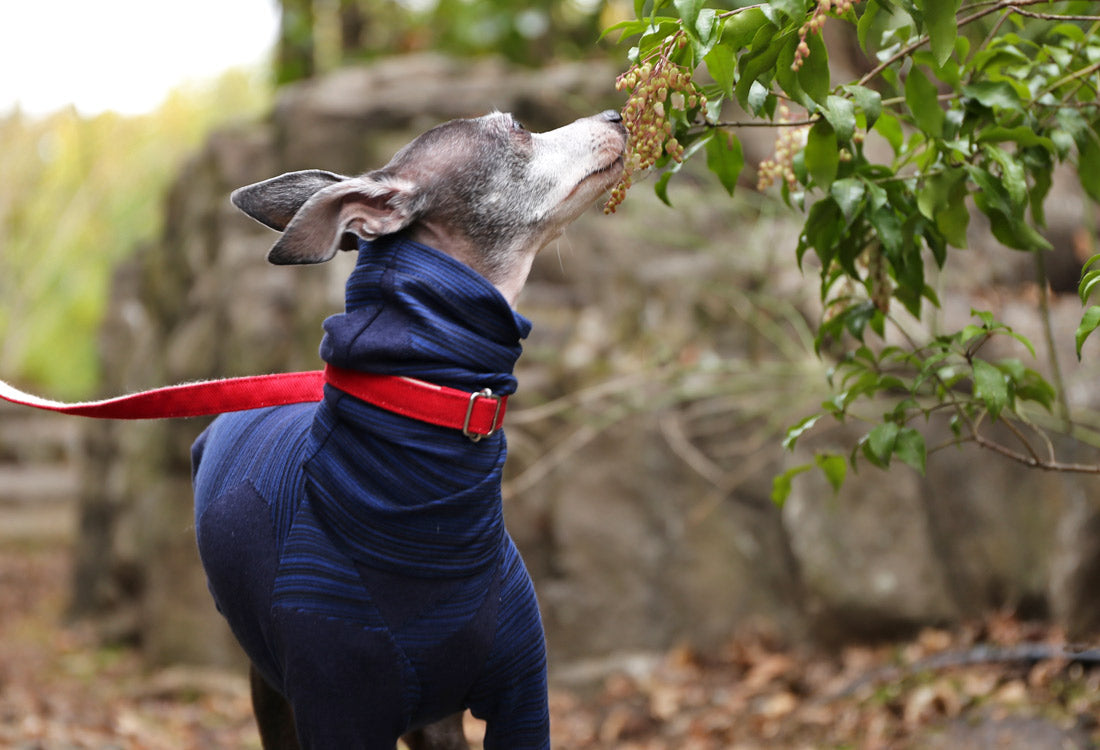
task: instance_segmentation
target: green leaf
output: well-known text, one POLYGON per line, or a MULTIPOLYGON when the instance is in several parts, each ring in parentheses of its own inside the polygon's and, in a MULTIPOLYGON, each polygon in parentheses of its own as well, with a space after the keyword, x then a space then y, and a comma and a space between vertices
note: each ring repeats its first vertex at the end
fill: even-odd
POLYGON ((771 496, 772 501, 778 506, 782 507, 788 498, 792 489, 793 479, 797 476, 813 468, 813 464, 807 463, 792 468, 773 478, 773 482, 771 496))
POLYGON ((1050 242, 1031 226, 1020 216, 999 210, 989 205, 985 194, 975 195, 975 203, 986 215, 990 222, 990 229, 995 238, 1007 247, 1018 250, 1027 251, 1047 251, 1052 249, 1050 242))
POLYGON ((1100 146, 1094 133, 1089 132, 1087 136, 1081 139, 1079 143, 1078 173, 1081 184, 1088 195, 1095 201, 1100 202, 1100 146))
POLYGON ((1060 128, 1071 136, 1074 141, 1078 143, 1082 143, 1083 139, 1091 137, 1091 129, 1088 122, 1082 114, 1076 109, 1061 108, 1057 112, 1055 116, 1060 128))
POLYGON ((774 79, 776 62, 783 47, 773 39, 775 28, 768 23, 760 28, 753 40, 751 51, 741 55, 738 59, 739 77, 734 90, 735 95, 742 107, 748 109, 748 95, 753 84, 758 81, 769 83, 774 79))
POLYGON ((871 324, 874 330, 876 316, 882 315, 873 302, 867 301, 850 307, 838 318, 853 337, 862 341, 866 325, 871 324))
POLYGON ((1033 187, 1029 189, 1028 195, 1032 216, 1037 227, 1046 227, 1045 201, 1053 184, 1053 145, 1051 152, 1039 156, 1036 149, 1031 149, 1031 153, 1034 155, 1032 163, 1028 165, 1033 187))
POLYGON ((976 140, 980 143, 995 143, 1012 142, 1023 148, 1028 148, 1038 146, 1053 152, 1055 148, 1053 141, 1049 138, 1036 134, 1031 127, 1022 126, 1010 127, 996 126, 987 128, 979 132, 976 140))
POLYGON ((1004 408, 1009 405, 1010 395, 1007 379, 1002 371, 990 363, 980 359, 974 359, 972 363, 975 391, 975 396, 983 402, 993 419, 997 419, 1004 408))
POLYGON ((765 86, 754 80, 750 88, 747 100, 748 106, 755 116, 761 117, 764 112, 771 94, 770 90, 765 86))
POLYGON ((991 231, 998 241, 1011 248, 1025 251, 1038 250, 1051 250, 1051 244, 1026 221, 1022 207, 1014 204, 1002 182, 983 167, 976 165, 966 165, 967 173, 981 191, 974 193, 974 204, 989 218, 991 231))
POLYGON ((1082 305, 1087 304, 1089 298, 1096 287, 1100 282, 1100 270, 1095 269, 1086 272, 1080 281, 1078 290, 1082 305))
POLYGON ((830 192, 845 218, 846 222, 850 223, 863 204, 866 191, 866 184, 858 178, 846 178, 832 182, 830 192))
POLYGON ((915 67, 910 70, 905 82, 905 101, 914 121, 920 129, 929 135, 937 138, 942 137, 945 114, 941 108, 938 99, 938 91, 925 75, 919 68, 915 67))
POLYGON ((839 153, 836 133, 828 121, 823 119, 813 125, 808 135, 804 151, 805 165, 817 186, 824 190, 828 190, 836 176, 839 165, 839 153))
POLYGON ((904 135, 899 120, 893 115, 885 112, 876 122, 873 129, 886 139, 889 144, 896 155, 900 155, 904 144, 904 135))
POLYGON ((1005 81, 981 81, 961 87, 963 95, 976 100, 986 107, 993 108, 1021 110, 1023 106, 1019 96, 1013 86, 1005 81))
POLYGON ((926 445, 923 435, 914 428, 904 428, 898 432, 893 449, 894 455, 921 474, 925 474, 926 468, 926 445))
POLYGON ((694 28, 701 9, 704 7, 704 0, 674 0, 674 5, 678 13, 684 22, 684 27, 690 30, 694 28))
POLYGON ((1082 266, 1082 270, 1087 270, 1091 269, 1095 265, 1100 264, 1100 253, 1092 255, 1089 259, 1088 258, 1082 266))
POLYGON ((733 49, 725 44, 715 46, 704 58, 707 70, 716 83, 722 90, 725 98, 733 98, 733 87, 735 79, 736 67, 733 49))
POLYGON ((1033 345, 1027 337, 1008 329, 1007 334, 1023 346, 1028 350, 1032 358, 1036 358, 1036 353, 1033 345))
POLYGON ((1026 368, 1023 376, 1015 383, 1015 390, 1018 398, 1038 403, 1051 412, 1057 398, 1057 394, 1053 386, 1046 381, 1043 377, 1033 370, 1026 368))
POLYGON ((827 268, 833 260, 836 251, 835 242, 844 229, 844 221, 836 201, 830 198, 818 201, 811 207, 799 239, 799 245, 796 252, 796 257, 800 268, 807 248, 813 247, 823 266, 827 268))
POLYGON ((899 424, 893 422, 883 422, 875 427, 867 436, 864 446, 866 455, 878 466, 888 466, 895 447, 900 430, 899 424))
POLYGON ((799 19, 806 13, 806 5, 804 0, 769 0, 768 5, 775 10, 792 19, 799 19))
POLYGON ((983 326, 984 330, 991 331, 1003 327, 1003 324, 998 323, 995 319, 992 312, 983 310, 978 310, 972 307, 971 314, 979 319, 983 326))
POLYGON ((831 87, 828 51, 822 39, 820 34, 811 34, 806 39, 810 52, 797 72, 797 80, 803 92, 814 102, 820 105, 824 103, 831 87))
POLYGON ((964 249, 968 247, 967 231, 970 217, 970 212, 967 206, 966 199, 967 192, 965 182, 960 182, 951 191, 948 202, 935 214, 935 221, 936 227, 948 243, 957 248, 964 249))
POLYGON ((1068 23, 1062 23, 1050 29, 1049 35, 1061 35, 1067 37, 1076 44, 1083 42, 1085 38, 1085 34, 1082 28, 1076 25, 1068 23))
POLYGON ((799 438, 804 434, 813 428, 823 415, 817 414, 805 418, 795 425, 788 429, 782 443, 783 448, 789 451, 793 450, 799 438))
POLYGON ((1010 204, 999 181, 985 167, 974 165, 967 165, 966 169, 970 178, 979 189, 974 198, 983 200, 991 207, 1003 213, 1011 211, 1010 204))
POLYGON ((708 169, 715 174, 730 196, 734 194, 738 178, 744 166, 744 159, 740 141, 733 134, 719 131, 705 145, 708 169))
POLYGON ((716 10, 709 8, 704 8, 699 13, 693 25, 687 28, 692 41, 695 59, 703 59, 716 45, 719 35, 720 29, 716 10))
POLYGON ((823 114, 835 131, 837 142, 846 143, 850 141, 855 130, 856 124, 854 105, 852 101, 845 98, 833 95, 829 95, 826 100, 823 114))
POLYGON ((1002 149, 987 143, 982 149, 988 156, 1001 167, 1001 183, 1011 203, 1012 210, 1021 212, 1027 199, 1027 188, 1025 171, 1022 164, 1002 149))
POLYGON ((1100 306, 1092 306, 1086 311, 1076 332, 1075 338, 1076 344, 1076 353, 1079 360, 1081 359, 1082 346, 1091 333, 1100 325, 1100 306))
POLYGON ((867 37, 878 15, 880 8, 879 3, 872 0, 873 1, 867 2, 857 23, 857 32, 859 44, 865 53, 869 53, 870 51, 867 46, 867 37))
POLYGON ((930 40, 931 50, 938 66, 943 66, 953 51, 957 34, 956 16, 961 4, 961 0, 925 0, 920 4, 924 14, 924 19, 930 40))
POLYGON ((776 62, 774 73, 774 78, 788 98, 804 107, 812 112, 817 106, 813 99, 803 90, 798 74, 793 68, 793 63, 799 42, 799 38, 792 34, 787 36, 776 62))
POLYGON ((922 214, 934 222, 937 230, 942 234, 945 241, 956 247, 963 248, 967 246, 966 232, 969 220, 969 212, 966 202, 967 191, 966 180, 966 172, 960 169, 949 169, 928 177, 920 187, 917 196, 917 205, 922 214))
POLYGON ((882 97, 878 92, 865 86, 851 84, 845 86, 843 90, 851 95, 858 109, 863 112, 866 119, 866 125, 868 129, 872 128, 882 112, 882 97))
POLYGON ((763 11, 757 7, 751 7, 743 10, 726 19, 722 32, 721 43, 733 53, 749 45, 757 33, 768 21, 763 11))
POLYGON ((615 31, 621 31, 619 42, 623 40, 641 33, 645 31, 649 26, 649 20, 633 19, 619 22, 605 29, 600 35, 599 40, 603 40, 606 36, 615 31))
POLYGON ((868 219, 875 231, 878 239, 889 256, 897 256, 901 251, 906 239, 906 233, 902 223, 894 209, 890 206, 884 206, 868 213, 868 219))
POLYGON ((848 468, 848 464, 846 460, 843 456, 835 454, 820 454, 815 457, 815 462, 818 467, 824 474, 827 480, 835 492, 839 492, 842 487, 847 475, 848 468))
POLYGON ((668 186, 674 172, 669 171, 660 175, 654 185, 654 191, 658 198, 669 207, 673 207, 668 195, 668 186))

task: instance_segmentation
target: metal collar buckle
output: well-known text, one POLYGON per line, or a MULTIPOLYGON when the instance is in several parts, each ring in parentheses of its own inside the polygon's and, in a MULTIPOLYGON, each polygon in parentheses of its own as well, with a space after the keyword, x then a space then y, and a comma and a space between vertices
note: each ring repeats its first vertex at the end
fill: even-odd
POLYGON ((462 429, 463 434, 475 443, 496 433, 499 429, 497 425, 504 399, 499 395, 494 395, 488 387, 479 391, 471 393, 462 429), (475 404, 478 398, 494 399, 496 403, 496 408, 487 433, 480 433, 469 429, 475 404))

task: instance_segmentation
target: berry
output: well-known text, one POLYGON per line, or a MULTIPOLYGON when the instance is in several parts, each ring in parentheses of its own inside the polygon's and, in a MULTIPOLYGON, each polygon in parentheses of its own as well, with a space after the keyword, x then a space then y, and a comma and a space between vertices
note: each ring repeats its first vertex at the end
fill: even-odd
POLYGON ((666 38, 664 44, 651 57, 620 75, 616 82, 616 89, 630 91, 628 99, 622 110, 623 121, 629 135, 629 150, 624 160, 624 171, 619 183, 613 188, 604 209, 606 213, 614 213, 632 184, 634 174, 652 167, 664 153, 677 162, 682 160, 685 149, 674 136, 674 127, 670 118, 674 111, 682 113, 698 106, 706 107, 706 99, 695 85, 689 70, 670 61, 669 57, 674 49, 686 44, 686 35, 682 32, 666 38))
POLYGON ((780 180, 786 182, 789 190, 793 192, 798 189, 798 181, 793 169, 794 156, 804 148, 810 126, 782 127, 792 121, 790 109, 785 103, 778 107, 777 122, 781 127, 777 136, 774 157, 761 162, 758 168, 758 189, 764 191, 780 180))

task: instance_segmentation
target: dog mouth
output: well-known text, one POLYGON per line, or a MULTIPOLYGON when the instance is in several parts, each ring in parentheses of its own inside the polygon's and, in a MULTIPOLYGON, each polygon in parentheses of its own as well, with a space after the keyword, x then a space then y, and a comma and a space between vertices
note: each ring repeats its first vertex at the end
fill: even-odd
POLYGON ((565 197, 563 203, 571 200, 583 189, 595 180, 602 183, 597 192, 603 192, 610 188, 614 181, 622 171, 624 167, 624 155, 620 152, 615 158, 603 166, 592 171, 578 181, 565 197))
POLYGON ((579 181, 574 191, 582 185, 593 179, 600 178, 604 176, 608 176, 608 186, 610 186, 611 178, 617 176, 622 170, 624 166, 624 153, 619 153, 616 157, 605 165, 592 171, 579 181))

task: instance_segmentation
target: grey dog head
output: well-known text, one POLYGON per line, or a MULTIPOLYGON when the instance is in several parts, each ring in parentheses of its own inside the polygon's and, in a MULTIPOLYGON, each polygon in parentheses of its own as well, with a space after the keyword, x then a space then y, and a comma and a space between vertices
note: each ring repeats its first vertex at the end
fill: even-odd
POLYGON ((509 114, 496 112, 476 119, 454 120, 429 130, 401 149, 385 167, 354 178, 317 170, 290 173, 236 190, 231 200, 248 215, 283 234, 267 257, 276 264, 318 263, 331 259, 339 249, 355 249, 356 238, 371 239, 400 232, 459 258, 500 287, 519 273, 524 279, 535 254, 603 193, 621 174, 626 135, 617 112, 605 112, 545 133, 530 133, 509 114))

